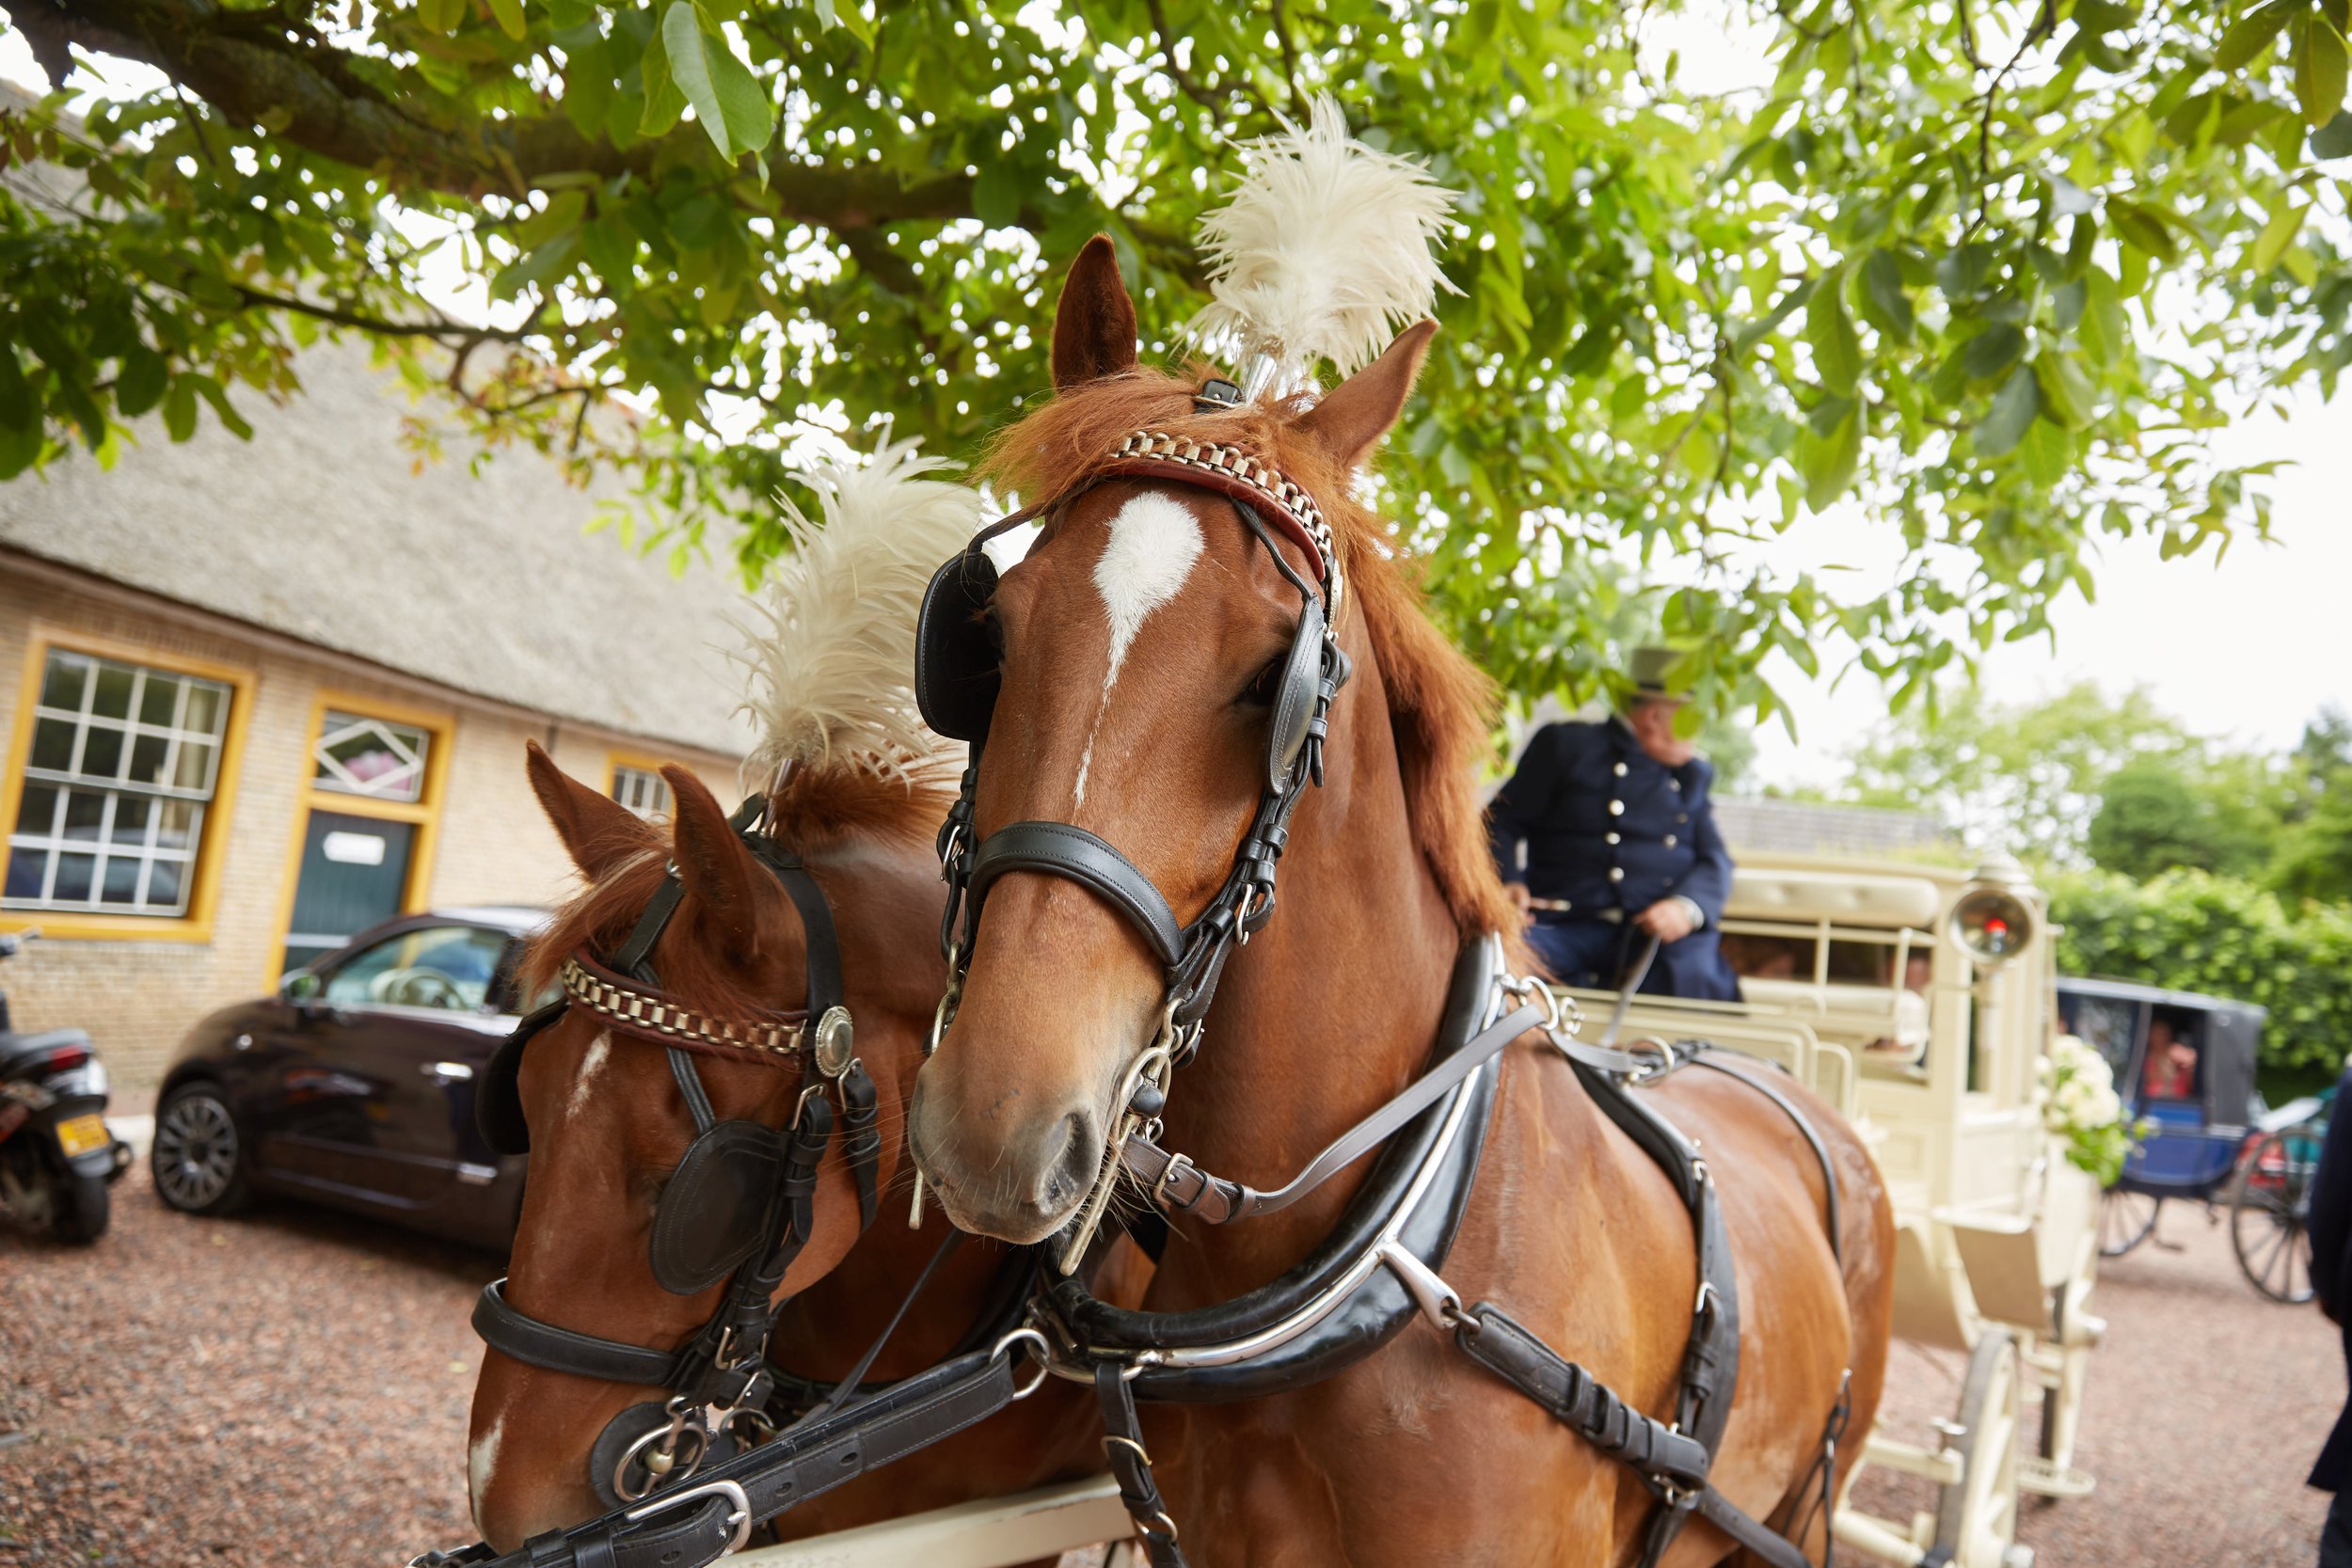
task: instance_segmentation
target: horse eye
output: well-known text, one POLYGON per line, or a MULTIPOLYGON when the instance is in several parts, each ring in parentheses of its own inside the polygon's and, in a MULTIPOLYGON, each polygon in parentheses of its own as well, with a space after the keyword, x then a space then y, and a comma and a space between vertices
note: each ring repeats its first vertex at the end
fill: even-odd
POLYGON ((1264 666, 1253 678, 1236 700, 1236 705, 1248 708, 1266 708, 1271 706, 1275 699, 1284 659, 1278 657, 1264 666))

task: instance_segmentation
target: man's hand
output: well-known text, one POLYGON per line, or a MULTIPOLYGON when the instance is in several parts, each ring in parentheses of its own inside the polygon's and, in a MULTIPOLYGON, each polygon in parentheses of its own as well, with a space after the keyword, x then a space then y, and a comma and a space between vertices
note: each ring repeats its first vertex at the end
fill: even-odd
POLYGON ((1532 921, 1531 893, 1525 883, 1519 882, 1504 882, 1506 894, 1524 921, 1532 921))
POLYGON ((1695 927, 1688 904, 1678 896, 1671 896, 1653 904, 1634 917, 1634 924, 1645 931, 1657 937, 1661 943, 1672 943, 1690 934, 1695 927))

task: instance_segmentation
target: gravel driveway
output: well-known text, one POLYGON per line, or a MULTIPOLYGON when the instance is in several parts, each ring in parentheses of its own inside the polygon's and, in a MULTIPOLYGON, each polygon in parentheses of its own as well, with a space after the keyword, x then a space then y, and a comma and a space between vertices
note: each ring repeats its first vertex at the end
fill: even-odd
MULTIPOLYGON (((95 1250, 53 1250, 0 1232, 0 1566, 272 1564, 274 1568, 390 1568, 420 1548, 468 1540, 462 1453, 466 1408, 479 1352, 466 1323, 478 1286, 498 1272, 497 1259, 323 1211, 272 1204, 232 1221, 194 1220, 164 1211, 136 1168, 115 1189, 116 1226, 95 1250)), ((2333 1331, 2313 1310, 2268 1305, 2238 1277, 2224 1237, 2191 1209, 2173 1206, 2162 1229, 2180 1253, 2149 1247, 2106 1268, 2093 1306, 2112 1325, 2092 1370, 2078 1462, 2099 1478, 2094 1495, 2067 1504, 2027 1503, 2023 1530, 2045 1568, 2293 1568, 2312 1561, 2325 1501, 2300 1481, 2344 1395, 2344 1366, 2333 1331)), ((1899 1350, 1889 1430, 1915 1438, 1958 1398, 1958 1359, 1899 1350)), ((1931 1505, 1924 1486, 1876 1472, 1861 1479, 1861 1501, 1891 1517, 1931 1505)))

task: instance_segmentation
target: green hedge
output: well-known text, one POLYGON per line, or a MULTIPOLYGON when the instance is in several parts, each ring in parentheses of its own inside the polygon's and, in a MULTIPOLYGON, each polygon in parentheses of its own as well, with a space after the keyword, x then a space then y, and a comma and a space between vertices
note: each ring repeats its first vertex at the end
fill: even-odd
POLYGON ((2174 870, 2143 883, 2098 871, 2061 875, 2048 882, 2053 918, 2063 927, 2058 945, 2060 973, 2137 981, 2256 1003, 2269 1009, 2259 1067, 2260 1083, 2272 1100, 2330 1084, 2352 1050, 2352 908, 2307 903, 2292 907, 2252 883, 2192 870, 2174 870))

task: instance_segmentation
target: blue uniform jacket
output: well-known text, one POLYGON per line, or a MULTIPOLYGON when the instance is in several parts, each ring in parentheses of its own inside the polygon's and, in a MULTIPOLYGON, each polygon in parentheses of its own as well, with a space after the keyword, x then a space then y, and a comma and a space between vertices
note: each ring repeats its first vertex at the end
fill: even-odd
POLYGON ((1736 982, 1721 957, 1717 928, 1731 884, 1733 862, 1713 823, 1709 800, 1712 768, 1703 758, 1671 768, 1650 757, 1624 722, 1549 724, 1534 736, 1516 771, 1490 804, 1490 836, 1498 865, 1507 881, 1524 881, 1535 897, 1566 900, 1570 910, 1546 918, 1574 925, 1614 910, 1627 918, 1671 895, 1689 897, 1705 914, 1704 928, 1661 951, 1653 989, 1683 996, 1737 997, 1736 982))
MULTIPOLYGON (((2310 1191, 2307 1233, 2312 1251, 2311 1278, 2321 1309, 2340 1326, 2348 1368, 2352 1363, 2352 1069, 2339 1080, 2334 1108, 2310 1191)), ((2310 1476, 2308 1484, 2330 1492, 2343 1491, 2352 1481, 2352 1404, 2348 1404, 2330 1433, 2310 1476)))

